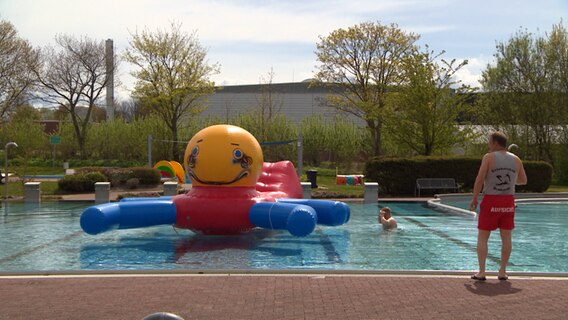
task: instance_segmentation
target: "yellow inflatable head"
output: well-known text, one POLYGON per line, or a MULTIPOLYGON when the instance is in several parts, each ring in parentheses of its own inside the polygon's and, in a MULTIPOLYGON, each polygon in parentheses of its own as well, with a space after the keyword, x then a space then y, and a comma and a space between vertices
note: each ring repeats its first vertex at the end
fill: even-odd
POLYGON ((203 129, 193 136, 187 146, 184 157, 184 164, 193 186, 241 186, 254 187, 261 173, 263 162, 263 157, 260 145, 253 135, 240 127, 229 125, 215 125, 203 129))

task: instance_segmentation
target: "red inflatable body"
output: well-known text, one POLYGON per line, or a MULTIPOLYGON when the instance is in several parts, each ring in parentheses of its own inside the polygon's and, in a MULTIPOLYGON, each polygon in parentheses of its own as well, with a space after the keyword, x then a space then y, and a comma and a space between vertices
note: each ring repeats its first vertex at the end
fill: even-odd
POLYGON ((227 235, 247 232, 256 227, 249 221, 249 210, 253 204, 260 202, 273 202, 279 198, 302 198, 301 186, 293 165, 289 160, 275 163, 264 163, 260 176, 255 187, 197 186, 193 186, 189 193, 176 196, 172 199, 177 209, 176 221, 175 225, 180 228, 185 228, 205 234, 227 235))

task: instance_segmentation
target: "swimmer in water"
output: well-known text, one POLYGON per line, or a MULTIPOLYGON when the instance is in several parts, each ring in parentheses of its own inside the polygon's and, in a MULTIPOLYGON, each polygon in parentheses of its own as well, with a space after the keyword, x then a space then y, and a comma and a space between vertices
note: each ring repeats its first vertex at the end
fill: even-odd
POLYGON ((378 219, 379 223, 383 226, 383 229, 393 229, 397 228, 397 224, 396 220, 392 217, 391 209, 389 207, 385 207, 380 209, 378 219))

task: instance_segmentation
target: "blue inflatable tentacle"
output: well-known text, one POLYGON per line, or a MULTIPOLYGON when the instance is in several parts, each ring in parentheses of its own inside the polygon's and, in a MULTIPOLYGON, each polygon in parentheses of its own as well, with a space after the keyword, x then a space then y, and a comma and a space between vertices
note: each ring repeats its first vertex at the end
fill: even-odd
POLYGON ((317 216, 315 210, 311 207, 299 204, 278 202, 261 202, 253 205, 249 211, 249 218, 252 224, 264 228, 278 230, 288 230, 292 235, 300 237, 309 235, 314 231, 317 221, 317 216))
POLYGON ((338 201, 305 199, 300 199, 282 198, 277 200, 278 202, 283 203, 295 204, 308 206, 314 209, 317 214, 317 223, 322 225, 331 226, 338 226, 347 223, 350 218, 350 208, 346 203, 338 201))
POLYGON ((81 216, 80 221, 80 225, 85 232, 92 235, 98 234, 110 230, 119 229, 140 228, 159 225, 172 224, 176 223, 176 208, 172 200, 152 198, 154 199, 143 199, 129 200, 112 203, 103 204, 90 207, 85 210, 81 216))

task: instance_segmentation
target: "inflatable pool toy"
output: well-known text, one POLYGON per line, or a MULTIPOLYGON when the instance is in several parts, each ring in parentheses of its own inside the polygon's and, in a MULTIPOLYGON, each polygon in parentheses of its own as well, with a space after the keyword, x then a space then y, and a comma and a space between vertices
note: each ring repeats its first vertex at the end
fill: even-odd
POLYGON ((158 170, 163 178, 176 178, 178 182, 183 184, 187 183, 187 177, 185 171, 180 163, 176 161, 171 161, 161 160, 156 163, 153 168, 158 170))
POLYGON ((353 185, 351 186, 363 185, 363 175, 336 175, 336 184, 339 185, 353 185))
POLYGON ((299 181, 292 163, 288 161, 273 163, 263 163, 262 151, 258 142, 250 133, 239 127, 228 125, 215 125, 201 130, 188 143, 184 158, 184 165, 192 183, 192 189, 186 194, 172 197, 124 199, 117 203, 111 203, 94 206, 85 210, 81 216, 80 223, 84 231, 90 234, 95 234, 114 229, 138 228, 164 224, 172 224, 179 228, 186 228, 206 235, 226 235, 244 233, 256 227, 287 230, 295 236, 305 236, 314 231, 316 223, 331 226, 341 225, 349 221, 350 209, 345 203, 336 201, 302 199, 302 193, 299 181))
POLYGON ((274 163, 264 163, 261 149, 257 140, 247 131, 239 127, 228 125, 214 125, 199 131, 188 143, 184 158, 184 165, 192 184, 191 190, 186 194, 171 197, 151 198, 136 198, 124 199, 117 203, 111 203, 94 206, 84 210, 80 220, 81 226, 86 233, 95 234, 114 229, 138 228, 164 224, 172 224, 176 227, 189 229, 196 232, 209 235, 227 235, 245 233, 257 227, 279 230, 287 230, 294 236, 305 236, 314 231, 316 224, 332 226, 342 225, 349 220, 350 212, 349 207, 343 202, 335 201, 302 199, 302 192, 299 180, 291 161, 282 161, 274 163))

